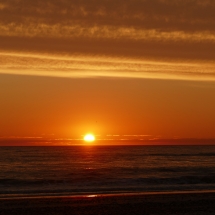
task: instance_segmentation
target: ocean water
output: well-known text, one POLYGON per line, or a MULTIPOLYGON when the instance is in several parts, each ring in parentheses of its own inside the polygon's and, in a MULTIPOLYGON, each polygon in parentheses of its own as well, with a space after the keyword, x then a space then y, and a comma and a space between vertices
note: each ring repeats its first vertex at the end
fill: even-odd
POLYGON ((86 146, 56 146, 54 147, 0 147, 0 196, 11 195, 70 195, 104 193, 150 192, 159 191, 171 191, 210 190, 215 189, 215 146, 86 146))

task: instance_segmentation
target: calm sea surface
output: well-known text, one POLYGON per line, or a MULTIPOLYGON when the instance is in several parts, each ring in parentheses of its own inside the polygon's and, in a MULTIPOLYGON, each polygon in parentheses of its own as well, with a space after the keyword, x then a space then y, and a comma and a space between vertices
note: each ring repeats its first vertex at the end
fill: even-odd
POLYGON ((11 194, 28 194, 39 195, 54 194, 52 195, 67 194, 108 193, 133 192, 168 191, 195 190, 206 190, 215 189, 215 146, 88 146, 69 146, 67 147, 0 147, 0 196, 11 194))

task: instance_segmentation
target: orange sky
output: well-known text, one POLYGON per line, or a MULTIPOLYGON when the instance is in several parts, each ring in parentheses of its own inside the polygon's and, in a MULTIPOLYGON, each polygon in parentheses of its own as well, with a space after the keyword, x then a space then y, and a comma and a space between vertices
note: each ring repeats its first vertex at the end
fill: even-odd
POLYGON ((57 139, 61 138, 70 139, 82 139, 85 133, 91 132, 97 135, 97 139, 142 139, 146 140, 195 138, 200 139, 215 139, 215 36, 215 2, 211 0, 204 1, 194 0, 139 0, 113 1, 85 0, 81 1, 39 0, 33 3, 27 0, 7 0, 0 4, 0 139, 34 137, 57 139))

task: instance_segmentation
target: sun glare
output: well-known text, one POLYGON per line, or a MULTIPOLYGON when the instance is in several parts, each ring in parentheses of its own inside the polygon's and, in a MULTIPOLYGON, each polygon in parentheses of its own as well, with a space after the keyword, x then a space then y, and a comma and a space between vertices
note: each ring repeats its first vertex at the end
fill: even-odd
POLYGON ((89 142, 93 142, 95 140, 95 136, 92 134, 86 134, 84 137, 84 141, 89 142))

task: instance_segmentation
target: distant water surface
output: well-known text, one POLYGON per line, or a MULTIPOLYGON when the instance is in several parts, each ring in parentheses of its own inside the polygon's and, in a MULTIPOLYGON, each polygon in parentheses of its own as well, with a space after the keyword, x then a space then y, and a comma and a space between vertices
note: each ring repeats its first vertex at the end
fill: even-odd
POLYGON ((0 147, 0 192, 1 196, 26 194, 31 195, 44 195, 49 194, 53 195, 68 194, 107 193, 142 192, 159 191, 210 190, 215 189, 215 146, 86 146, 66 146, 58 147, 0 147))

